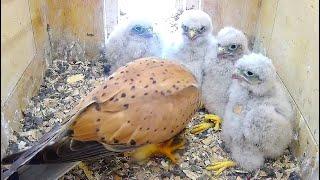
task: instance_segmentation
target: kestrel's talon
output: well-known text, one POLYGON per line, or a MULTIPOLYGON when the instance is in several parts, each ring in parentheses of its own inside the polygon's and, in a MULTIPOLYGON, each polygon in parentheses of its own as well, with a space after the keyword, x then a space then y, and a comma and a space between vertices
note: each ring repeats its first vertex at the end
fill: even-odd
POLYGON ((133 157, 137 160, 139 161, 143 161, 155 155, 163 155, 169 158, 174 164, 177 163, 177 162, 179 158, 173 153, 177 150, 184 149, 185 142, 186 141, 182 140, 178 142, 174 142, 174 139, 170 139, 170 140, 163 143, 157 144, 149 144, 141 147, 136 150, 130 154, 133 157))
POLYGON ((78 165, 80 169, 82 169, 88 180, 93 180, 96 178, 93 176, 93 172, 89 169, 87 165, 82 162, 80 162, 79 165, 78 165))
POLYGON ((226 161, 216 162, 212 164, 207 167, 206 166, 206 170, 213 170, 216 176, 222 175, 221 174, 225 169, 236 166, 236 163, 232 161, 228 160, 226 161))
POLYGON ((221 127, 222 120, 219 116, 212 114, 206 114, 204 118, 204 122, 197 125, 192 128, 191 133, 194 134, 198 134, 205 131, 206 130, 212 127, 216 131, 220 130, 220 125, 221 127))

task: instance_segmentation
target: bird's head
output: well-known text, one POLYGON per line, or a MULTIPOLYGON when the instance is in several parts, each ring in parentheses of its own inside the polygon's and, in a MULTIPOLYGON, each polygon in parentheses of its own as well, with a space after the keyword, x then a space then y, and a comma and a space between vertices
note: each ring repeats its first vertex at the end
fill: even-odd
POLYGON ((217 54, 219 59, 230 59, 237 60, 243 56, 244 54, 248 54, 249 53, 248 46, 248 42, 247 38, 243 32, 232 27, 225 27, 219 31, 217 36, 218 46, 218 50, 217 54))
POLYGON ((184 37, 190 40, 190 41, 194 41, 200 38, 200 37, 204 37, 210 34, 211 34, 213 28, 212 26, 212 22, 210 16, 206 13, 200 10, 186 10, 181 16, 179 20, 179 25, 180 30, 184 37))
POLYGON ((256 94, 261 95, 268 91, 274 86, 274 82, 276 78, 276 72, 271 60, 261 54, 258 54, 252 53, 248 55, 245 55, 236 62, 235 66, 235 70, 233 74, 232 73, 232 78, 237 80, 240 84, 243 87, 252 92, 256 94))
POLYGON ((131 20, 128 25, 128 29, 130 36, 147 39, 150 38, 151 38, 154 36, 154 32, 153 25, 152 21, 144 19, 139 18, 137 19, 131 20))

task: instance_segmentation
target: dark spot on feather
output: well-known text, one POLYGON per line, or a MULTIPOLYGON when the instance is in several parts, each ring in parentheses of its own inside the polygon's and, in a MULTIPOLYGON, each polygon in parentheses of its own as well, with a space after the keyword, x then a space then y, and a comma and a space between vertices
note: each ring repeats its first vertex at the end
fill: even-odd
POLYGON ((101 110, 101 107, 99 103, 95 103, 95 108, 98 112, 99 111, 101 110))
POLYGON ((174 85, 171 87, 176 88, 176 85, 174 85))
POLYGON ((97 122, 100 122, 102 120, 99 118, 98 117, 97 122))
POLYGON ((147 91, 145 94, 144 92, 144 95, 148 95, 147 91))
POLYGON ((139 84, 140 83, 143 81, 139 80, 139 84))
POLYGON ((150 142, 151 141, 147 140, 146 143, 149 144, 150 142))
POLYGON ((159 66, 163 66, 163 64, 162 64, 159 66))
POLYGON ((105 96, 106 94, 107 93, 103 93, 102 96, 105 96))
POLYGON ((97 127, 96 132, 99 132, 101 130, 98 128, 97 127))
POLYGON ((117 143, 120 142, 116 139, 112 140, 115 142, 113 143, 117 143))
POLYGON ((165 72, 168 72, 167 68, 166 70, 165 68, 165 72))
POLYGON ((155 93, 158 93, 158 90, 155 90, 155 93))
POLYGON ((105 137, 102 137, 101 140, 101 142, 106 143, 105 137))
POLYGON ((135 79, 131 79, 129 80, 133 82, 134 80, 135 79))
POLYGON ((126 97, 126 95, 127 94, 123 93, 121 95, 122 98, 126 97))
POLYGON ((177 83, 180 83, 180 81, 177 81, 177 83))
POLYGON ((171 93, 171 91, 169 90, 166 91, 169 93, 171 93))
POLYGON ((111 97, 110 100, 111 101, 115 98, 113 97, 111 97))
POLYGON ((77 121, 75 121, 71 124, 74 126, 76 125, 77 121))
POLYGON ((128 73, 130 71, 126 70, 125 72, 128 73))
POLYGON ((166 130, 166 127, 164 127, 163 130, 166 130))
POLYGON ((148 85, 147 85, 143 88, 148 88, 148 85))
POLYGON ((148 130, 150 130, 150 128, 145 129, 148 130))
POLYGON ((149 64, 150 63, 145 64, 148 66, 149 64))
POLYGON ((109 77, 109 80, 113 79, 115 77, 110 76, 112 77, 109 77))
POLYGON ((128 80, 126 78, 124 82, 127 82, 128 80))
POLYGON ((135 86, 131 86, 131 90, 135 89, 135 86))
POLYGON ((173 131, 175 130, 171 130, 171 133, 175 132, 173 131))
POLYGON ((127 123, 130 123, 130 121, 127 121, 127 123))
POLYGON ((116 82, 115 81, 114 85, 118 85, 120 83, 116 82))
POLYGON ((142 130, 142 127, 140 127, 139 130, 142 130))
POLYGON ((122 74, 125 72, 123 71, 119 72, 122 74))
POLYGON ((155 78, 151 77, 148 79, 152 80, 155 78))
POLYGON ((146 118, 148 117, 144 117, 144 120, 148 119, 146 118))
POLYGON ((117 98, 113 101, 116 102, 120 99, 117 98))
POLYGON ((137 76, 140 76, 140 74, 137 74, 137 76))
POLYGON ((129 104, 124 104, 125 105, 123 105, 125 109, 126 107, 126 110, 129 106, 129 104))
POLYGON ((106 85, 102 88, 105 89, 107 88, 107 85, 106 85))
POLYGON ((154 129, 154 132, 158 131, 156 130, 158 129, 154 129))
POLYGON ((135 145, 136 143, 136 141, 132 140, 130 140, 130 145, 135 145))
POLYGON ((164 95, 166 94, 162 91, 161 90, 161 95, 165 96, 164 95))
POLYGON ((131 98, 135 98, 134 94, 132 97, 131 95, 131 98))
POLYGON ((155 80, 151 83, 155 84, 157 82, 155 80))

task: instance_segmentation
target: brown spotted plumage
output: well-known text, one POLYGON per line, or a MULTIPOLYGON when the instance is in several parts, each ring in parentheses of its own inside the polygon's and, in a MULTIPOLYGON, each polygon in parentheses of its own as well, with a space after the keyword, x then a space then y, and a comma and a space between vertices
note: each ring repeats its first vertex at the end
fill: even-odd
MULTIPOLYGON (((97 87, 84 98, 80 101, 79 105, 75 108, 69 120, 64 123, 59 131, 51 133, 62 134, 67 130, 71 130, 72 133, 68 136, 63 138, 59 137, 55 144, 65 143, 67 139, 71 142, 64 146, 69 147, 73 146, 72 142, 82 143, 84 148, 87 142, 103 145, 105 152, 93 145, 91 146, 99 150, 100 154, 108 152, 123 152, 149 143, 156 144, 169 140, 183 130, 194 114, 199 105, 199 92, 197 83, 194 76, 190 72, 179 65, 172 62, 154 58, 144 58, 132 62, 120 68, 110 76, 104 83, 97 87)), ((80 159, 75 156, 70 160, 81 160, 82 153, 81 148, 83 146, 78 145, 79 155, 80 159)), ((58 156, 64 152, 62 147, 58 156)), ((75 150, 77 148, 69 148, 75 150)), ((91 153, 89 157, 93 157, 91 153)), ((72 153, 77 155, 77 152, 72 153)))

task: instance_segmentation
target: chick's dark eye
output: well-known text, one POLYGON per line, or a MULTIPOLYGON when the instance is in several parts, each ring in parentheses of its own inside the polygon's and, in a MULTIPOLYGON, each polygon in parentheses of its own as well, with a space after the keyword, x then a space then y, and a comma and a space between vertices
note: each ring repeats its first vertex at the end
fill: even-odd
POLYGON ((182 25, 182 29, 185 31, 189 30, 188 29, 188 27, 184 25, 182 25))
POLYGON ((204 26, 203 25, 200 29, 202 32, 206 30, 206 27, 204 26))
POLYGON ((140 26, 135 26, 134 29, 135 32, 139 33, 143 33, 144 31, 144 29, 140 26))
POLYGON ((247 71, 247 75, 249 76, 253 76, 253 73, 251 71, 247 71))
POLYGON ((231 44, 233 45, 230 45, 228 49, 231 50, 235 50, 239 47, 235 44, 231 44))

